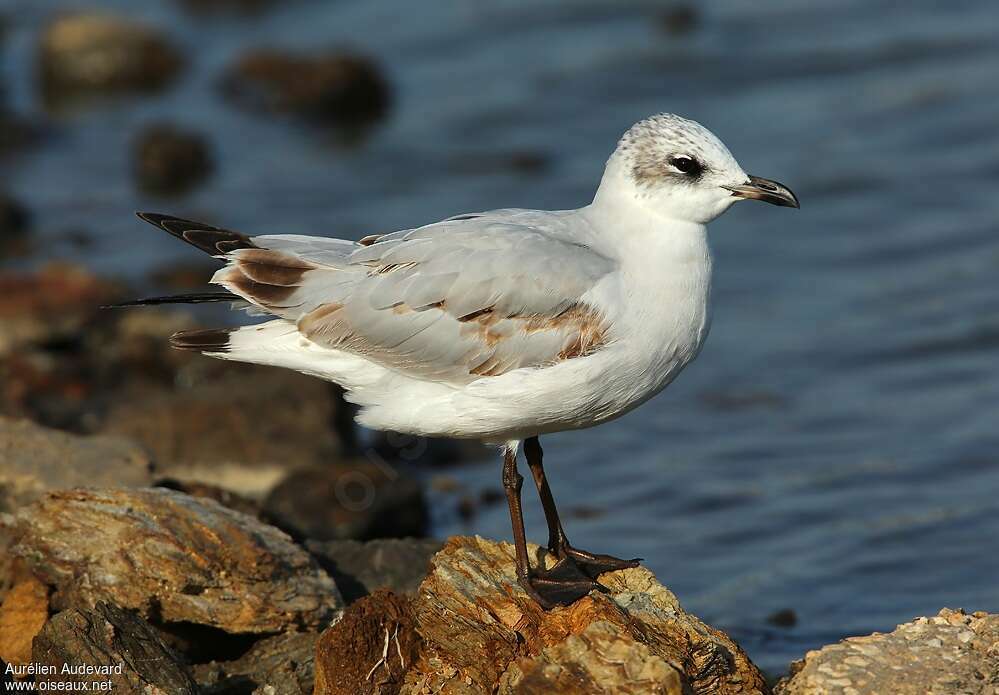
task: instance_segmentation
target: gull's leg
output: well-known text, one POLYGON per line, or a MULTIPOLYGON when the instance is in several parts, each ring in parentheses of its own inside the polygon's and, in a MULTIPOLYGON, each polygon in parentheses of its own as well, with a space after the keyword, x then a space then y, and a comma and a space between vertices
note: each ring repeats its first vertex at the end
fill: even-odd
POLYGON ((596 554, 574 548, 570 544, 561 525, 560 518, 544 470, 542 461, 543 453, 538 437, 534 436, 525 440, 524 446, 525 454, 541 500, 549 530, 548 549, 561 560, 571 559, 589 576, 595 579, 603 572, 639 566, 640 559, 624 560, 608 555, 596 554))
POLYGON ((507 498, 513 532, 516 556, 516 571, 518 583, 522 586, 529 596, 547 610, 556 605, 568 605, 586 595, 593 589, 602 588, 580 571, 571 560, 560 559, 550 570, 542 570, 531 572, 529 565, 525 530, 521 504, 521 493, 523 478, 517 471, 516 454, 516 446, 508 446, 504 452, 503 474, 502 479, 507 498))

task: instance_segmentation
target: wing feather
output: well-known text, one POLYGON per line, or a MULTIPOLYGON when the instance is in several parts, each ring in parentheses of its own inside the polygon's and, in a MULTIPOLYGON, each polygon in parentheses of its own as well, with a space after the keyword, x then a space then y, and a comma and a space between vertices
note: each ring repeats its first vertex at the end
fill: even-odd
POLYGON ((416 378, 442 380, 456 385, 526 367, 540 367, 591 353, 608 341, 606 319, 585 301, 587 293, 614 268, 611 260, 576 241, 579 222, 562 213, 509 210, 453 218, 420 228, 388 233, 361 243, 296 235, 270 235, 251 238, 254 249, 238 249, 227 255, 229 264, 212 279, 263 310, 296 322, 300 333, 323 346, 350 351, 416 378))

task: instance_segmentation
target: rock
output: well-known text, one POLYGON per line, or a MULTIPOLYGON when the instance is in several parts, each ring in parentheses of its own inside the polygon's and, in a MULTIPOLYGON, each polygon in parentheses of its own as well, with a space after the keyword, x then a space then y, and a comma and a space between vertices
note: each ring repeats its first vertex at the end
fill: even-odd
POLYGON ((787 608, 776 611, 767 617, 767 622, 772 625, 779 627, 786 628, 794 627, 798 621, 796 612, 793 609, 787 608))
POLYGON ((81 329, 99 310, 100 306, 112 300, 118 292, 117 288, 80 267, 61 263, 52 263, 33 273, 3 272, 0 276, 0 358, 24 346, 51 343, 79 335, 81 329))
POLYGON ((6 527, 3 519, 8 518, 7 524, 10 524, 9 517, 0 516, 0 603, 2 603, 9 591, 16 582, 16 562, 10 550, 14 544, 12 536, 6 527))
POLYGON ((40 122, 38 116, 27 116, 13 111, 4 105, 0 103, 0 156, 20 152, 41 142, 48 131, 46 124, 40 122))
MULTIPOLYGON (((185 259, 180 261, 172 261, 154 268, 150 275, 150 279, 159 286, 166 288, 172 291, 189 292, 193 290, 206 291, 218 289, 210 285, 209 280, 218 268, 218 262, 213 259, 203 260, 193 260, 185 259)), ((135 314, 152 312, 131 312, 135 314)))
MULTIPOLYGON (((431 570, 413 599, 380 591, 349 606, 342 619, 324 632, 317 647, 316 694, 372 692, 374 686, 382 693, 520 693, 682 693, 696 695, 768 692, 763 677, 741 649, 724 634, 685 612, 670 591, 658 583, 648 570, 641 567, 602 575, 601 582, 609 590, 605 595, 595 592, 571 605, 546 612, 534 603, 515 582, 513 546, 478 538, 451 538, 433 560, 431 570), (339 654, 357 655, 347 663, 339 654)), ((531 548, 532 557, 545 556, 537 547, 531 548)))
POLYGON ((214 662, 195 666, 194 674, 203 695, 240 695, 251 692, 275 695, 311 695, 313 691, 315 651, 319 634, 315 632, 287 633, 259 640, 253 647, 237 660, 222 663, 214 662))
POLYGON ((146 486, 152 482, 152 465, 144 451, 134 443, 117 437, 101 436, 83 437, 42 427, 27 420, 16 420, 0 416, 0 512, 10 512, 38 498, 47 491, 84 486, 146 486))
POLYGON ((385 590, 378 591, 353 603, 338 623, 322 633, 316 648, 315 695, 354 695, 361 692, 380 693, 399 693, 407 672, 418 659, 422 645, 420 637, 416 631, 411 601, 385 590))
POLYGON ((252 498, 265 494, 293 468, 322 465, 338 455, 339 443, 330 426, 335 411, 329 391, 321 380, 285 370, 245 365, 230 365, 196 355, 188 368, 179 373, 174 390, 141 388, 127 389, 117 394, 100 431, 126 437, 139 443, 151 453, 161 474, 187 482, 200 482, 215 485, 252 498))
MULTIPOLYGON (((20 255, 26 252, 28 247, 28 237, 31 230, 31 215, 25 206, 7 194, 0 192, 0 255, 20 255)), ((0 118, 0 128, 4 127, 3 122, 0 118)))
POLYGON ((677 4, 660 12, 657 18, 657 23, 661 31, 670 35, 679 36, 690 34, 700 24, 700 18, 698 10, 695 5, 677 4))
POLYGON ((489 151, 477 152, 472 156, 466 153, 456 157, 449 162, 451 170, 457 173, 479 175, 512 173, 527 176, 535 176, 547 173, 552 169, 552 158, 546 152, 526 149, 503 152, 493 152, 489 151))
POLYGON ((943 609, 936 617, 919 619, 900 625, 892 633, 849 638, 807 653, 804 659, 793 663, 790 676, 783 679, 775 689, 775 695, 923 695, 928 692, 937 695, 999 692, 999 615, 980 612, 969 615, 960 610, 943 609))
POLYGON ((32 659, 32 640, 41 630, 48 619, 49 598, 47 587, 35 578, 29 577, 14 586, 6 595, 0 609, 0 656, 5 662, 15 665, 27 665, 32 659))
POLYGON ((35 639, 32 661, 53 668, 50 674, 36 676, 36 683, 48 683, 50 690, 101 690, 104 684, 110 682, 112 692, 189 695, 199 692, 197 686, 180 656, 163 643, 150 625, 133 613, 111 604, 98 602, 92 610, 71 609, 59 613, 50 620, 35 639), (62 672, 64 665, 72 667, 108 667, 109 673, 85 674, 66 674, 62 672))
POLYGON ((390 88, 379 67, 366 57, 344 53, 309 55, 272 50, 256 50, 243 55, 228 71, 223 81, 223 91, 236 104, 251 111, 292 113, 325 123, 337 125, 358 125, 378 120, 384 116, 390 106, 390 88))
POLYGON ((190 12, 197 14, 215 14, 230 13, 250 15, 260 13, 276 4, 275 0, 178 0, 179 4, 190 12))
POLYGON ((309 541, 306 547, 317 559, 322 567, 333 577, 346 602, 350 603, 379 589, 387 589, 397 594, 415 595, 421 583, 428 573, 430 559, 443 545, 442 541, 433 539, 406 538, 402 539, 381 539, 362 542, 353 540, 309 541))
MULTIPOLYGON (((64 320, 46 323, 39 311, 59 317, 58 309, 50 309, 46 300, 15 302, 10 308, 10 321, 0 324, 0 342, 7 340, 12 349, 6 354, 0 353, 0 413, 29 418, 40 423, 77 432, 93 432, 99 427, 110 404, 116 403, 123 387, 169 389, 173 387, 178 369, 186 363, 165 342, 169 331, 190 326, 190 316, 179 323, 171 318, 181 312, 124 312, 102 311, 98 307, 109 299, 84 296, 73 311, 73 296, 67 293, 64 320)), ((34 286, 42 293, 66 292, 56 280, 42 282, 35 278, 15 285, 19 292, 34 286)))
POLYGON ((211 499, 228 508, 256 518, 261 517, 261 508, 257 502, 217 486, 203 483, 182 481, 168 478, 155 481, 154 486, 177 491, 195 497, 211 499))
POLYGON ((106 14, 69 14, 56 19, 43 30, 38 49, 41 83, 45 98, 51 104, 57 104, 67 98, 96 93, 155 90, 164 86, 176 76, 182 65, 180 53, 159 33, 141 24, 106 14))
POLYGON ((275 487, 264 501, 263 510, 269 520, 295 537, 325 540, 349 538, 359 540, 388 537, 423 536, 427 530, 428 514, 422 488, 418 481, 397 471, 385 464, 361 460, 346 460, 293 472, 275 487))
POLYGON ((18 541, 12 552, 25 560, 38 577, 57 589, 52 602, 57 609, 93 607, 99 600, 138 610, 141 616, 165 623, 183 622, 219 628, 231 633, 265 633, 320 626, 336 616, 343 605, 335 584, 308 554, 277 529, 211 501, 164 489, 96 489, 53 492, 16 514, 13 531, 18 541))
POLYGON ((146 127, 136 139, 133 158, 135 175, 140 188, 149 193, 162 194, 181 194, 193 188, 210 174, 213 168, 213 163, 209 145, 202 135, 166 124, 158 124, 146 127))
POLYGON ((561 642, 545 649, 536 657, 515 661, 503 676, 498 691, 501 695, 544 695, 555 692, 567 695, 588 695, 592 693, 613 693, 617 695, 684 695, 679 671, 643 644, 621 639, 619 627, 607 621, 596 621, 587 626, 581 633, 571 635, 561 642))

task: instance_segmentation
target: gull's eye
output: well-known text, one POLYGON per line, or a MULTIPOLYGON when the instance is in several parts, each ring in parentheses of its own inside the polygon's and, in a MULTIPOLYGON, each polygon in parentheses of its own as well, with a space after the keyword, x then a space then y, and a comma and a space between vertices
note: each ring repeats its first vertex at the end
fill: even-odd
POLYGON ((670 166, 680 173, 695 176, 701 172, 701 165, 693 158, 686 156, 676 156, 669 159, 670 166))

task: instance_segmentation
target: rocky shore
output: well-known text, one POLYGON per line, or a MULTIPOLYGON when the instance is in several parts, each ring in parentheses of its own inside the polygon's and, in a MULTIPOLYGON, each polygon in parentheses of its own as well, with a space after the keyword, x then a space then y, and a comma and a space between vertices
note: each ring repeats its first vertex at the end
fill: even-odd
MULTIPOLYGON (((764 675, 730 637, 683 610, 675 596, 644 567, 606 574, 600 580, 607 590, 547 613, 531 602, 515 582, 511 545, 477 537, 425 538, 429 524, 422 481, 395 466, 391 437, 376 443, 367 456, 358 456, 338 393, 321 382, 278 370, 220 363, 166 349, 166 334, 195 322, 191 315, 175 311, 104 312, 97 307, 122 295, 124 290, 77 267, 49 266, 34 272, 0 274, 0 369, 4 377, 0 398, 0 657, 5 678, 51 684, 74 682, 123 692, 236 694, 479 693, 619 693, 732 694, 999 693, 999 616, 948 610, 904 625, 890 634, 851 638, 809 653, 778 681, 764 675)), ((455 513, 469 513, 467 495, 455 501, 455 513)), ((534 547, 535 562, 551 561, 534 547)))
MULTIPOLYGON (((643 567, 602 575, 606 593, 595 592, 570 606, 544 612, 514 582, 512 545, 476 537, 453 537, 443 544, 413 540, 309 543, 305 549, 279 530, 211 500, 159 487, 53 490, 0 518, 5 563, 0 566, 0 653, 6 678, 51 683, 82 683, 119 692, 236 694, 483 693, 747 694, 772 692, 768 682, 735 641, 685 611, 671 592, 643 567)), ((948 610, 901 626, 892 633, 852 638, 808 653, 772 691, 779 695, 874 693, 994 693, 999 685, 999 616, 948 610)), ((552 561, 543 550, 531 547, 538 562, 552 561)))
MULTIPOLYGON (((999 693, 999 616, 945 609, 884 634, 858 635, 807 653, 784 674, 763 674, 732 638, 684 610, 673 593, 643 567, 603 575, 605 591, 549 612, 541 611, 515 583, 511 545, 478 537, 432 538, 423 467, 461 459, 462 451, 379 436, 361 455, 351 427, 351 411, 334 386, 286 371, 217 362, 168 348, 169 333, 198 326, 198 314, 182 310, 110 311, 99 308, 138 293, 77 265, 50 262, 52 245, 93 243, 87 229, 45 229, 41 206, 0 189, 0 459, 0 674, 4 680, 123 693, 229 695, 360 694, 712 694, 843 695, 999 693)), ((28 112, 0 83, 0 156, 9 159, 77 138, 72 118, 90 106, 167 96, 194 71, 201 56, 177 34, 115 14, 64 12, 45 20, 34 39, 34 86, 45 115, 28 112)), ((244 118, 294 123, 321 143, 332 132, 337 143, 353 144, 403 107, 389 75, 374 56, 340 48, 293 49, 254 43, 199 76, 222 107, 244 118)), ((147 100, 141 127, 129 127, 112 185, 156 197, 183 197, 242 166, 211 131, 181 123, 147 100)), ((530 143, 511 150, 456 152, 434 165, 469 178, 497 175, 536 176, 559 166, 546 150, 530 143)), ((146 279, 160 292, 200 290, 211 269, 200 260, 161 268, 146 279)), ((266 12, 274 0, 177 0, 178 6, 200 18, 266 12)), ((701 13, 682 4, 656 15, 656 31, 671 38, 694 32, 701 13)), ((454 490, 448 512, 470 520, 481 505, 503 503, 497 490, 454 490)), ((714 408, 734 408, 739 402, 712 396, 714 408)), ((774 624, 794 623, 793 611, 773 615, 774 624)), ((532 563, 552 561, 534 546, 532 563)), ((86 212, 79 200, 59 203, 86 212)), ((751 396, 774 406, 773 395, 751 396)), ((455 488, 438 478, 438 490, 455 488)))

